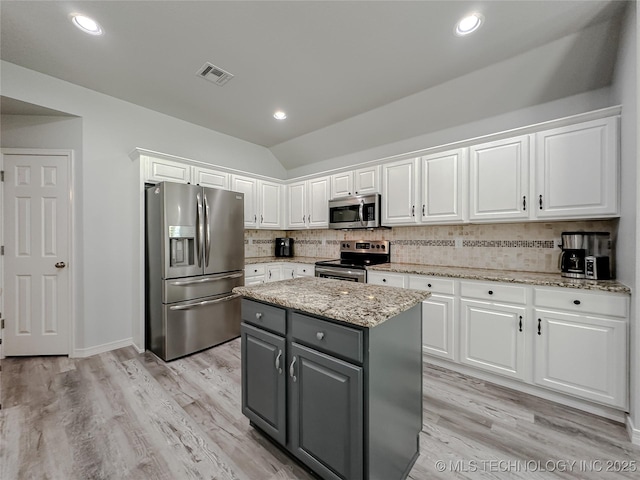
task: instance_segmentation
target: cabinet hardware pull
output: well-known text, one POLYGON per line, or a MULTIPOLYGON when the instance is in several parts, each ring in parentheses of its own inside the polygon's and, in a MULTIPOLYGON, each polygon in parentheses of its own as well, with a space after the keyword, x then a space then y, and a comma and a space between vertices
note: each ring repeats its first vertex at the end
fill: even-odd
POLYGON ((543 208, 543 200, 542 195, 539 195, 539 209, 542 210, 543 208))
POLYGON ((263 216, 261 213, 261 223, 263 223, 263 216))
POLYGON ((415 217, 415 205, 413 205, 411 211, 412 218, 413 217, 415 217))
POLYGON ((294 278, 294 271, 291 272, 292 278, 294 278))
POLYGON ((325 333, 323 332, 317 332, 316 337, 319 340, 323 340, 323 339, 325 335, 325 333))
POLYGON ((422 207, 422 215, 424 218, 425 214, 425 204, 423 204, 422 207))
POLYGON ((270 279, 272 275, 272 271, 270 269, 269 271, 269 279, 270 279))
POLYGON ((539 317, 538 322, 538 335, 541 335, 541 320, 539 317))
POLYGON ((430 288, 433 286, 431 285, 433 284, 429 283, 426 285, 430 288))
POLYGON ((280 366, 280 359, 282 355, 282 350, 279 350, 278 354, 275 361, 275 367, 279 374, 282 374, 283 371, 281 367, 280 366))
POLYGON ((296 361, 296 357, 294 355, 289 369, 289 374, 293 381, 294 382, 298 381, 297 380, 297 378, 294 374, 294 365, 296 361))
POLYGON ((382 281, 386 283, 387 279, 385 278, 383 278, 382 281))
POLYGON ((493 295, 494 292, 491 290, 489 290, 488 293, 489 295, 493 295))
POLYGON ((257 221, 257 217, 254 213, 254 223, 258 222, 257 221))
POLYGON ((523 211, 526 211, 526 196, 527 195, 523 196, 523 211))
POLYGON ((523 322, 522 324, 523 317, 521 316, 519 316, 519 330, 520 332, 524 331, 522 330, 523 322))
POLYGON ((257 312, 255 315, 256 319, 258 319, 258 320, 262 318, 263 314, 261 312, 257 312))
POLYGON ((576 305, 580 305, 581 303, 581 301, 579 300, 575 300, 572 302, 576 305))
POLYGON ((308 218, 308 222, 310 225, 311 219, 311 217, 309 213, 308 218))

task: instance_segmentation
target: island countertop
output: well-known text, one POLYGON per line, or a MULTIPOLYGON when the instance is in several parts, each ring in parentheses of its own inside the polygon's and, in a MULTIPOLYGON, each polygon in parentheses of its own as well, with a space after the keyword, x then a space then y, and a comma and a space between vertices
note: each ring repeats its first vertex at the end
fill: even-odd
POLYGON ((376 326, 421 302, 430 296, 430 292, 352 282, 315 277, 303 277, 299 278, 249 286, 235 287, 233 292, 254 300, 262 301, 283 307, 295 309, 303 312, 369 328, 376 326))

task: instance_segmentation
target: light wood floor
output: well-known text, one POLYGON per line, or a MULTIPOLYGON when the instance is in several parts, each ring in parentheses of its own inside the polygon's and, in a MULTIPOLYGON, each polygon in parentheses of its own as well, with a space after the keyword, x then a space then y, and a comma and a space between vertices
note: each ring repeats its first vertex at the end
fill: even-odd
MULTIPOLYGON (((240 374, 239 340, 166 364, 150 353, 139 355, 130 347, 84 359, 60 357, 10 358, 2 361, 2 409, 0 413, 0 476, 1 480, 46 479, 60 480, 115 479, 234 479, 261 480, 310 479, 314 478, 248 425, 240 410, 240 374)), ((632 461, 640 462, 640 449, 630 443, 622 425, 426 364, 424 368, 424 427, 421 436, 421 454, 409 477, 414 480, 446 478, 536 479, 575 478, 585 479, 640 478, 639 472, 605 473, 606 468, 620 469, 632 461), (541 472, 542 467, 556 472, 541 472)))

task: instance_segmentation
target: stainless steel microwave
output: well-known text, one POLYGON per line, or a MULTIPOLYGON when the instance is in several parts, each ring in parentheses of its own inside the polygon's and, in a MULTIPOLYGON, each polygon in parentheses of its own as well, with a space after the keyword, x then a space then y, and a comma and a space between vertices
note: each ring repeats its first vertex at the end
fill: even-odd
POLYGON ((334 199, 329 201, 329 228, 339 229, 377 228, 381 226, 380 222, 381 208, 380 194, 363 195, 334 199))

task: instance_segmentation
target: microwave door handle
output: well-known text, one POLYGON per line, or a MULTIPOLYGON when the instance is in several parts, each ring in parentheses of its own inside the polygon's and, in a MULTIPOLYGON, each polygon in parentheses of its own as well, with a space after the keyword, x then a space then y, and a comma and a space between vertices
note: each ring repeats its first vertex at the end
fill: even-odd
POLYGON ((201 197, 199 192, 196 196, 197 201, 196 218, 196 239, 195 243, 196 249, 196 255, 198 267, 202 267, 202 202, 201 197))
POLYGON ((208 203, 206 194, 203 195, 204 207, 204 226, 206 226, 206 231, 204 237, 204 263, 205 267, 209 267, 209 261, 211 245, 211 231, 209 211, 210 211, 208 203))
POLYGON ((360 202, 359 211, 359 217, 361 225, 365 226, 366 224, 366 222, 364 220, 364 207, 365 203, 363 198, 360 202))

